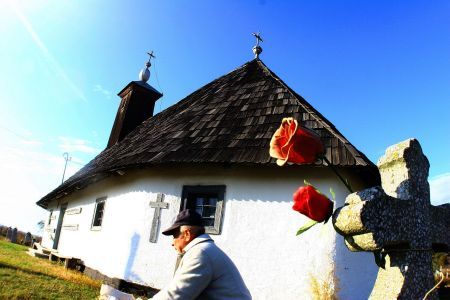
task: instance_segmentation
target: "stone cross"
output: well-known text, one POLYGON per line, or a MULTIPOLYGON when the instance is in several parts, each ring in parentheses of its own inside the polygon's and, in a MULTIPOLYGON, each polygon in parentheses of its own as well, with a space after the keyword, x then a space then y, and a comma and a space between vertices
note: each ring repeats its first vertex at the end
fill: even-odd
MULTIPOLYGON (((381 253, 382 262, 370 299, 422 299, 427 292, 434 286, 432 267, 432 257, 433 251, 448 251, 450 247, 450 204, 431 206, 428 178, 429 164, 428 160, 423 154, 419 142, 413 138, 390 147, 386 151, 385 155, 379 160, 378 165, 381 177, 382 187, 375 187, 351 194, 347 197, 345 206, 337 209, 333 216, 333 224, 337 232, 344 236, 347 247, 352 251, 370 251, 381 253)), ((432 293, 428 299, 435 299, 437 293, 432 293)))
POLYGON ((169 207, 169 203, 167 203, 163 202, 164 196, 163 194, 159 193, 158 192, 157 197, 155 202, 150 202, 150 207, 155 208, 154 213, 150 235, 150 242, 155 243, 156 243, 157 239, 157 235, 160 224, 161 209, 166 209, 169 207))

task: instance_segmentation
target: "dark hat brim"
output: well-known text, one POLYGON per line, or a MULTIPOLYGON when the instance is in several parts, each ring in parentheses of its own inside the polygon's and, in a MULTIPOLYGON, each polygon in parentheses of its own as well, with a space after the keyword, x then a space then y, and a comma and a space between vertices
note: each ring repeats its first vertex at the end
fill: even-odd
POLYGON ((176 224, 172 225, 172 226, 168 228, 163 231, 162 230, 162 234, 168 236, 172 235, 177 232, 182 225, 178 224, 176 224))

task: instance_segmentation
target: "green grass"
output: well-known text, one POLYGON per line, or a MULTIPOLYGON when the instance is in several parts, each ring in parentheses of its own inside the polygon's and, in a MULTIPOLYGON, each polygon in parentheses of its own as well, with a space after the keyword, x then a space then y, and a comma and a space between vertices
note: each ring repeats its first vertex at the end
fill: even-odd
POLYGON ((101 282, 93 280, 76 271, 68 270, 61 265, 50 261, 29 256, 26 252, 28 248, 24 246, 10 243, 0 237, 0 299, 97 299, 99 294, 101 282))

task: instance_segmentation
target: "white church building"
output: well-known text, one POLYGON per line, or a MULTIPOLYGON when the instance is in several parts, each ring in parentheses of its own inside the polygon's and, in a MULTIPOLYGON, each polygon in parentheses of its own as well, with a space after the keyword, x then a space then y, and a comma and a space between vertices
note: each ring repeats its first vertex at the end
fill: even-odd
MULTIPOLYGON (((121 100, 106 149, 69 179, 38 201, 38 205, 49 211, 42 246, 55 249, 61 255, 79 258, 89 270, 95 270, 108 277, 157 289, 163 288, 172 278, 177 257, 175 250, 171 246, 172 238, 161 235, 161 230, 169 226, 182 208, 197 208, 207 224, 207 231, 236 264, 254 299, 318 299, 333 295, 341 299, 367 299, 378 271, 370 253, 350 253, 330 222, 317 225, 300 236, 294 234, 309 219, 292 210, 292 194, 306 180, 325 192, 332 188, 336 193, 337 206, 342 206, 349 191, 322 160, 310 165, 295 165, 277 166, 275 159, 269 157, 269 141, 284 117, 293 117, 302 125, 315 131, 321 138, 326 150, 326 157, 350 183, 355 190, 378 185, 380 181, 377 168, 364 154, 359 151, 322 115, 304 99, 290 88, 257 57, 229 73, 209 83, 160 113, 153 115, 154 103, 163 95, 146 83, 149 77, 148 68, 141 72, 140 80, 129 83, 119 94, 121 100)), ((339 105, 330 100, 330 105, 339 105)))

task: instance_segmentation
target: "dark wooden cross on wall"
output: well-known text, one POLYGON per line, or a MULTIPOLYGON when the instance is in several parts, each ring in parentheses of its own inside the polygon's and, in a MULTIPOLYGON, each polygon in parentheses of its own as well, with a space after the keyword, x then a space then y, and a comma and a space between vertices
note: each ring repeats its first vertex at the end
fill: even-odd
MULTIPOLYGON (((388 148, 385 155, 379 160, 378 165, 383 186, 368 189, 349 195, 346 200, 346 205, 336 210, 333 216, 333 224, 337 232, 344 236, 347 247, 352 251, 372 251, 380 254, 381 260, 381 266, 370 299, 422 299, 427 292, 434 286, 432 267, 432 257, 433 251, 450 251, 450 204, 436 206, 430 205, 430 195, 428 179, 429 163, 422 151, 419 142, 413 138, 388 148)), ((427 299, 435 299, 435 292, 427 299)))
POLYGON ((157 235, 160 225, 161 209, 166 209, 169 207, 169 203, 167 203, 163 202, 164 198, 164 194, 159 193, 158 192, 157 197, 155 202, 150 202, 150 206, 151 208, 155 208, 154 213, 150 235, 150 242, 155 243, 156 243, 157 239, 157 235))

